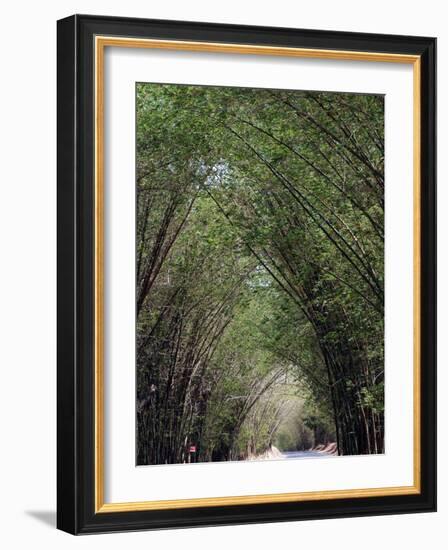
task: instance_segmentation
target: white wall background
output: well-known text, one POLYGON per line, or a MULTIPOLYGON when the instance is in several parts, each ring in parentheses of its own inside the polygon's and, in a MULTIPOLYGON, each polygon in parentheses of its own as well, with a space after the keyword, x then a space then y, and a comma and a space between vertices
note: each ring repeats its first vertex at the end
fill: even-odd
POLYGON ((448 204, 446 151, 448 147, 447 123, 448 71, 448 36, 444 3, 439 1, 391 0, 321 0, 317 2, 290 0, 228 0, 221 2, 206 0, 167 0, 163 2, 102 0, 53 2, 16 1, 3 4, 0 38, 1 65, 0 108, 0 373, 0 542, 6 549, 25 548, 29 545, 48 548, 120 548, 124 545, 176 548, 273 548, 283 545, 313 548, 371 549, 400 547, 410 550, 429 546, 442 547, 448 519, 448 477, 445 465, 448 448, 446 429, 448 402, 443 396, 448 380, 446 341, 448 297, 446 282, 448 275, 448 218, 445 214, 448 204), (55 313, 56 187, 56 20, 74 13, 82 13, 355 31, 437 36, 439 40, 439 175, 439 386, 440 390, 439 421, 439 512, 435 514, 332 520, 95 536, 75 538, 55 530, 55 386, 56 382, 55 345, 56 317, 55 313))

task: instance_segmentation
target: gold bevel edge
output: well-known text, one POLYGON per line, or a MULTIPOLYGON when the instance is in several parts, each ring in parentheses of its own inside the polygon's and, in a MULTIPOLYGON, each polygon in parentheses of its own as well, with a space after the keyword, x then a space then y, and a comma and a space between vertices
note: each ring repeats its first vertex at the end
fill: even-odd
POLYGON ((414 413, 413 417, 414 455, 414 485, 421 492, 421 184, 421 63, 421 59, 419 58, 413 63, 413 174, 414 178, 413 185, 413 259, 414 263, 413 278, 413 339, 414 349, 413 357, 414 367, 413 371, 414 377, 413 381, 414 385, 413 399, 414 413))
POLYGON ((95 513, 172 509, 212 506, 322 500, 419 494, 421 490, 421 436, 420 409, 421 405, 420 386, 420 271, 421 267, 420 214, 421 177, 420 170, 421 142, 420 131, 421 103, 420 91, 421 69, 421 57, 414 55, 347 51, 218 43, 95 36, 95 43, 95 323, 95 428, 94 503, 95 513), (413 153, 414 209, 413 213, 414 241, 414 279, 413 283, 414 311, 413 395, 414 481, 412 486, 408 486, 288 493, 171 500, 112 503, 104 503, 104 298, 104 153, 104 50, 105 46, 166 49, 175 50, 267 55, 342 60, 405 63, 413 63, 413 153))
POLYGON ((269 46, 246 44, 219 43, 194 41, 127 38, 99 35, 95 37, 97 47, 114 46, 132 48, 145 48, 188 51, 203 51, 211 53, 234 53, 290 57, 313 58, 341 60, 407 63, 414 63, 419 57, 415 55, 403 54, 395 54, 380 52, 361 52, 346 50, 314 49, 308 48, 269 46))
POLYGON ((340 499, 349 498, 376 497, 396 495, 403 495, 418 494, 419 490, 412 486, 364 489, 321 491, 294 493, 287 493, 237 496, 206 498, 171 500, 112 503, 105 503, 96 513, 122 512, 129 511, 175 509, 205 507, 212 507, 232 505, 238 505, 291 502, 340 499))
POLYGON ((104 502, 104 88, 104 47, 95 47, 95 211, 95 257, 94 261, 95 269, 95 318, 94 322, 95 330, 95 362, 94 366, 95 374, 95 429, 95 479, 94 488, 95 492, 94 501, 95 512, 99 510, 104 502))

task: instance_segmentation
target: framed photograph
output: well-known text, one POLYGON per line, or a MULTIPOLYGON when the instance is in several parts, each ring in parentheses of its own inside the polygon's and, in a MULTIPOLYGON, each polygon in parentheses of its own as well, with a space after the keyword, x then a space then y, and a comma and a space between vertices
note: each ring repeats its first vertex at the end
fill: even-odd
POLYGON ((73 534, 434 511, 436 499, 436 441, 435 342, 436 336, 435 157, 435 38, 431 38, 74 15, 58 22, 58 528, 73 534))

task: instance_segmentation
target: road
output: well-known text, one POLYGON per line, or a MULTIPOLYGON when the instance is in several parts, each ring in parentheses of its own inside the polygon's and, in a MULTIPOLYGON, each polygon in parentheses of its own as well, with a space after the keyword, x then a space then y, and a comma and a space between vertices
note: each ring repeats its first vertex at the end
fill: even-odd
POLYGON ((331 455, 326 453, 314 451, 290 451, 288 452, 282 452, 283 457, 287 459, 296 459, 317 458, 323 458, 333 456, 331 455))

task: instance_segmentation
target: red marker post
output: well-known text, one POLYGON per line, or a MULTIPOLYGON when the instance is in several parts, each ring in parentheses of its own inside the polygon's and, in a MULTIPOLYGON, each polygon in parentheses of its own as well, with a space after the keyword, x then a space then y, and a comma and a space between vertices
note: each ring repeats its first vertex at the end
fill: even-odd
POLYGON ((193 456, 196 452, 196 445, 193 444, 189 446, 189 462, 194 462, 193 458, 192 454, 193 456))

